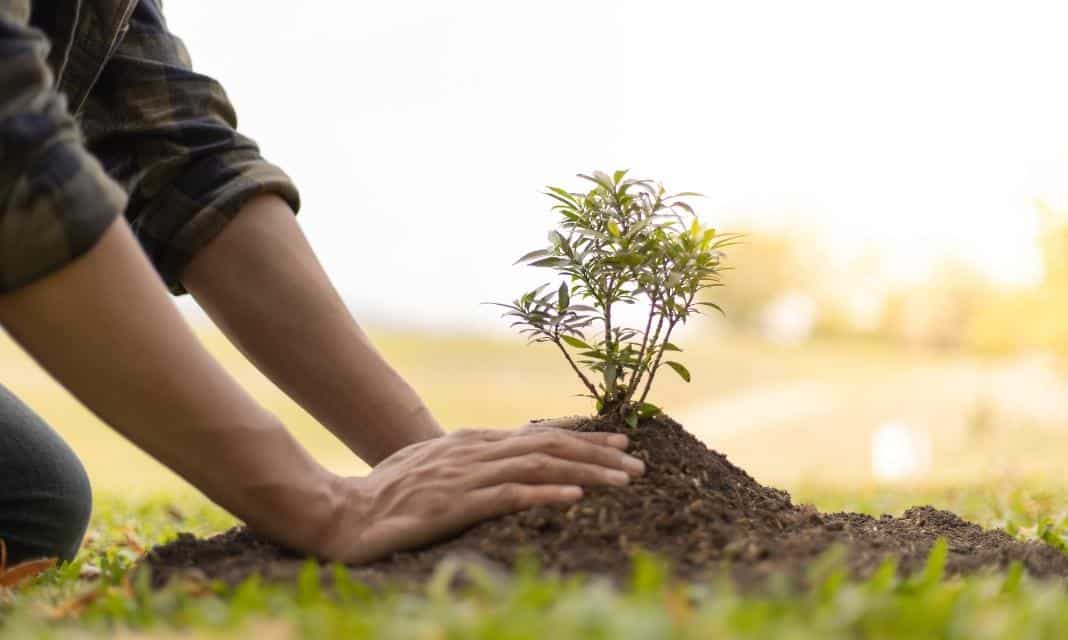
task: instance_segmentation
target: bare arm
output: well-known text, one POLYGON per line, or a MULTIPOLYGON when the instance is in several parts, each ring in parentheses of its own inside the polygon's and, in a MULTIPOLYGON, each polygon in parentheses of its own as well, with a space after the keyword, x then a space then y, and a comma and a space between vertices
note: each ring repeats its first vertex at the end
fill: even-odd
POLYGON ((628 475, 642 472, 641 463, 622 453, 627 438, 594 433, 580 434, 538 426, 523 430, 457 433, 404 447, 365 478, 338 478, 320 467, 292 438, 281 424, 246 395, 201 347, 172 304, 123 220, 117 219, 88 253, 56 272, 0 298, 0 321, 18 342, 98 416, 271 540, 333 559, 360 562, 432 540, 489 517, 541 504, 573 502, 581 496, 580 484, 626 484, 628 475))
POLYGON ((0 298, 0 321, 13 337, 78 398, 121 433, 205 492, 208 496, 269 537, 302 547, 317 536, 315 531, 303 531, 293 518, 277 518, 283 514, 306 514, 306 522, 324 522, 336 507, 332 476, 308 456, 274 417, 261 408, 221 369, 203 349, 182 320, 121 217, 114 222, 89 253, 55 273, 0 298))
POLYGON ((384 360, 358 326, 332 286, 285 202, 272 194, 251 199, 228 226, 192 259, 181 280, 212 318, 253 363, 369 464, 376 464, 401 447, 441 435, 440 426, 411 387, 384 360))

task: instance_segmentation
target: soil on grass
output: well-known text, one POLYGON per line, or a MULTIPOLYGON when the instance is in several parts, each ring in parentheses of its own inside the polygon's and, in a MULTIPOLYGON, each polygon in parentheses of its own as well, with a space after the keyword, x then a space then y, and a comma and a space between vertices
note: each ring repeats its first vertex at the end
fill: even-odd
MULTIPOLYGON (((1036 577, 1068 577, 1068 555, 1044 543, 1019 541, 999 530, 986 530, 949 512, 925 506, 912 508, 899 517, 876 518, 854 513, 821 513, 808 505, 794 505, 786 492, 761 485, 719 453, 708 449, 667 416, 644 422, 636 429, 599 419, 586 422, 580 430, 624 432, 631 437, 630 453, 646 461, 647 472, 625 487, 589 488, 581 501, 569 507, 542 507, 484 522, 451 539, 424 548, 400 553, 351 570, 356 577, 372 583, 421 583, 443 559, 451 556, 480 562, 505 571, 526 554, 536 557, 542 569, 566 574, 579 573, 606 575, 621 581, 629 575, 632 556, 642 548, 668 560, 676 577, 687 580, 726 571, 741 586, 756 586, 772 575, 784 575, 803 584, 811 566, 833 548, 839 548, 849 571, 859 579, 868 576, 889 557, 895 558, 902 575, 921 569, 934 542, 940 537, 948 541, 946 572, 950 575, 1005 568, 1016 560, 1036 577)), ((291 579, 305 560, 297 554, 258 539, 246 529, 237 528, 205 540, 184 533, 175 542, 153 549, 146 558, 158 585, 187 570, 235 584, 255 572, 269 579, 291 579)))

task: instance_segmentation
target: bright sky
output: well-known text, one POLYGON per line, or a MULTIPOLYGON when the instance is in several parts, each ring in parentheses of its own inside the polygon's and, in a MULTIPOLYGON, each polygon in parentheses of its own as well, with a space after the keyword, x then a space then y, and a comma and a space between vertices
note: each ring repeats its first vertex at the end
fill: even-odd
POLYGON ((172 29, 186 40, 197 68, 222 80, 238 109, 242 129, 295 178, 303 193, 302 224, 337 284, 362 320, 448 327, 500 326, 496 311, 478 302, 511 299, 545 275, 509 266, 518 255, 540 246, 553 219, 540 189, 547 183, 578 188, 575 172, 620 168, 661 180, 671 190, 698 190, 710 196, 698 207, 705 222, 721 226, 820 226, 842 257, 876 245, 894 278, 915 280, 939 256, 956 255, 1011 283, 1035 277, 1035 200, 1068 204, 1068 11, 1062 3, 996 2, 711 2, 551 0, 529 3, 479 1, 311 2, 296 5, 275 0, 169 0, 165 3, 172 29))

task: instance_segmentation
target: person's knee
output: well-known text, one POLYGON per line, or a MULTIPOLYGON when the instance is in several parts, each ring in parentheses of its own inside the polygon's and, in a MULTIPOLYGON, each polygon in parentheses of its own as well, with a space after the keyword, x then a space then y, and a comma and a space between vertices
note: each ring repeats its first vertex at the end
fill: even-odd
POLYGON ((63 560, 72 560, 80 547, 89 523, 92 511, 92 492, 89 480, 83 467, 75 456, 66 464, 60 477, 56 479, 58 490, 53 498, 54 502, 52 507, 57 536, 55 543, 57 547, 56 553, 63 560))
POLYGON ((8 561, 45 557, 57 557, 66 560, 74 558, 84 536, 92 509, 91 487, 84 467, 69 445, 42 419, 8 390, 0 386, 0 537, 8 548, 8 561))
POLYGON ((17 508, 10 507, 0 514, 0 537, 5 543, 9 564, 39 558, 58 558, 64 561, 72 560, 80 547, 88 525, 92 509, 91 487, 82 464, 72 454, 57 465, 49 465, 48 471, 39 479, 39 483, 14 497, 17 508))

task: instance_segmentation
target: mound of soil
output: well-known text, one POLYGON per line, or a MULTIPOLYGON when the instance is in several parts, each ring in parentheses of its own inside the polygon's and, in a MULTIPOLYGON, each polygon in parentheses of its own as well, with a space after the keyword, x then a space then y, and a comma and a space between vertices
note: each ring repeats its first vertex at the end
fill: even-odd
MULTIPOLYGON (((423 581, 446 556, 474 559, 507 570, 524 554, 534 554, 543 569, 566 574, 579 572, 623 579, 630 573, 630 557, 641 548, 668 560, 677 578, 690 579, 725 570, 743 587, 757 584, 776 573, 803 582, 809 565, 834 546, 842 547, 848 570, 859 579, 871 574, 888 556, 896 557, 902 574, 909 574, 923 567, 932 544, 940 537, 948 541, 947 575, 968 573, 983 569, 1001 569, 1018 560, 1035 577, 1068 577, 1068 556, 1043 543, 1018 541, 999 530, 986 530, 949 512, 927 507, 910 508, 902 517, 875 518, 855 513, 822 514, 809 505, 794 505, 786 492, 763 486, 716 451, 711 451, 668 417, 645 421, 636 429, 599 419, 589 420, 580 430, 625 432, 632 438, 630 453, 646 461, 647 472, 628 486, 589 488, 581 501, 568 507, 542 507, 484 522, 447 541, 416 550, 403 552, 352 570, 355 576, 371 583, 423 581)), ((205 540, 184 533, 175 542, 153 549, 146 557, 158 585, 186 570, 195 569, 210 578, 236 583, 256 572, 268 579, 291 579, 304 560, 299 555, 258 539, 246 529, 238 528, 205 540)))

